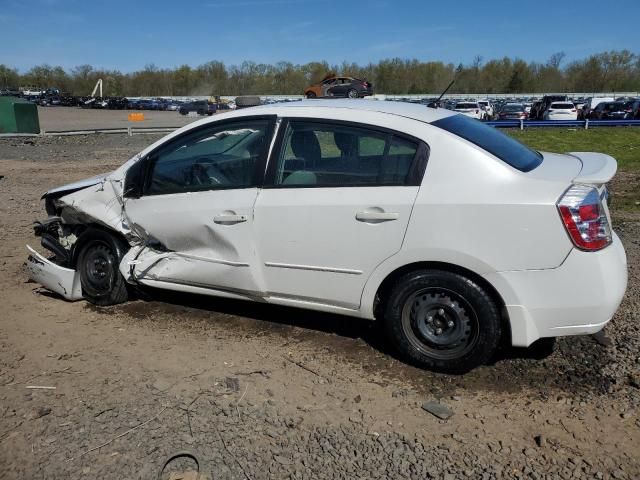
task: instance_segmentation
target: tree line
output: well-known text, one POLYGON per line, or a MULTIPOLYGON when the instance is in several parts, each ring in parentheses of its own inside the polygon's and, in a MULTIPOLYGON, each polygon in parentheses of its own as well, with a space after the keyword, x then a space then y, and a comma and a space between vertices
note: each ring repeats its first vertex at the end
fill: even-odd
POLYGON ((300 64, 285 62, 266 64, 248 61, 228 66, 219 61, 212 61, 196 67, 184 65, 171 69, 148 65, 142 70, 126 73, 83 65, 67 70, 59 66, 38 65, 23 73, 12 67, 0 64, 0 87, 31 85, 44 88, 55 87, 64 92, 80 96, 89 95, 98 79, 103 78, 105 96, 174 96, 270 94, 299 95, 308 84, 319 81, 328 71, 370 80, 376 92, 391 94, 433 93, 442 91, 453 78, 457 79, 449 93, 478 93, 577 92, 640 91, 640 55, 627 50, 599 52, 581 60, 565 62, 565 53, 555 53, 545 63, 527 62, 522 59, 505 57, 486 61, 479 55, 468 65, 410 59, 393 58, 363 65, 345 62, 339 65, 331 65, 325 61, 300 64))

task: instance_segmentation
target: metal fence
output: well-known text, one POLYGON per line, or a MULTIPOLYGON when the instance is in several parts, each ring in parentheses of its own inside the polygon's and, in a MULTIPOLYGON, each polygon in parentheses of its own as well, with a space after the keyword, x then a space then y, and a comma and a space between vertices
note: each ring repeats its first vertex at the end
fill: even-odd
POLYGON ((640 120, 587 120, 566 121, 562 120, 558 121, 520 120, 487 121, 486 124, 498 128, 519 128, 523 130, 526 128, 551 128, 556 127, 588 129, 594 127, 640 126, 640 120))

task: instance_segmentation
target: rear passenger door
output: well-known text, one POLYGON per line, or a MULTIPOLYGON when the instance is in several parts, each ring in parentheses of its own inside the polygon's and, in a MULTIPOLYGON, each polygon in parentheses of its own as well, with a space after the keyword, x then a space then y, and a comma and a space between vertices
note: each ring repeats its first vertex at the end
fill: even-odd
POLYGON ((270 159, 264 188, 259 192, 254 211, 257 248, 266 289, 270 296, 335 305, 350 309, 358 309, 365 282, 377 265, 400 250, 411 212, 423 175, 428 155, 428 147, 422 142, 395 132, 352 123, 298 119, 283 122, 270 159))

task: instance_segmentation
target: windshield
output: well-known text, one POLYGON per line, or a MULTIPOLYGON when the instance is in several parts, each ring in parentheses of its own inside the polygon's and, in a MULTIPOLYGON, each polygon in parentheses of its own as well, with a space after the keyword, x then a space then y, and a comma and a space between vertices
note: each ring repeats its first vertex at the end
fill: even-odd
POLYGON ((542 154, 527 147, 511 137, 494 128, 462 115, 454 115, 433 122, 432 125, 450 132, 482 148, 516 169, 525 172, 532 170, 542 163, 542 154))

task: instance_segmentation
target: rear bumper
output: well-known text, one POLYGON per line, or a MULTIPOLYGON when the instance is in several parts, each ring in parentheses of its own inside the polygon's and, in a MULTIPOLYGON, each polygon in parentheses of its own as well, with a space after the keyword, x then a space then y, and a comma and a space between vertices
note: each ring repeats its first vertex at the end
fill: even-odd
POLYGON ((572 335, 592 334, 602 329, 611 319, 620 305, 627 286, 627 267, 626 256, 622 243, 614 233, 613 243, 601 251, 595 252, 586 252, 574 249, 559 268, 551 269, 489 273, 485 277, 499 292, 504 300, 511 326, 512 342, 513 346, 528 346, 539 338, 572 335))
POLYGON ((77 271, 59 266, 44 257, 27 245, 30 254, 25 264, 26 269, 30 279, 40 284, 47 289, 62 296, 66 299, 71 301, 83 299, 80 277, 77 271))

